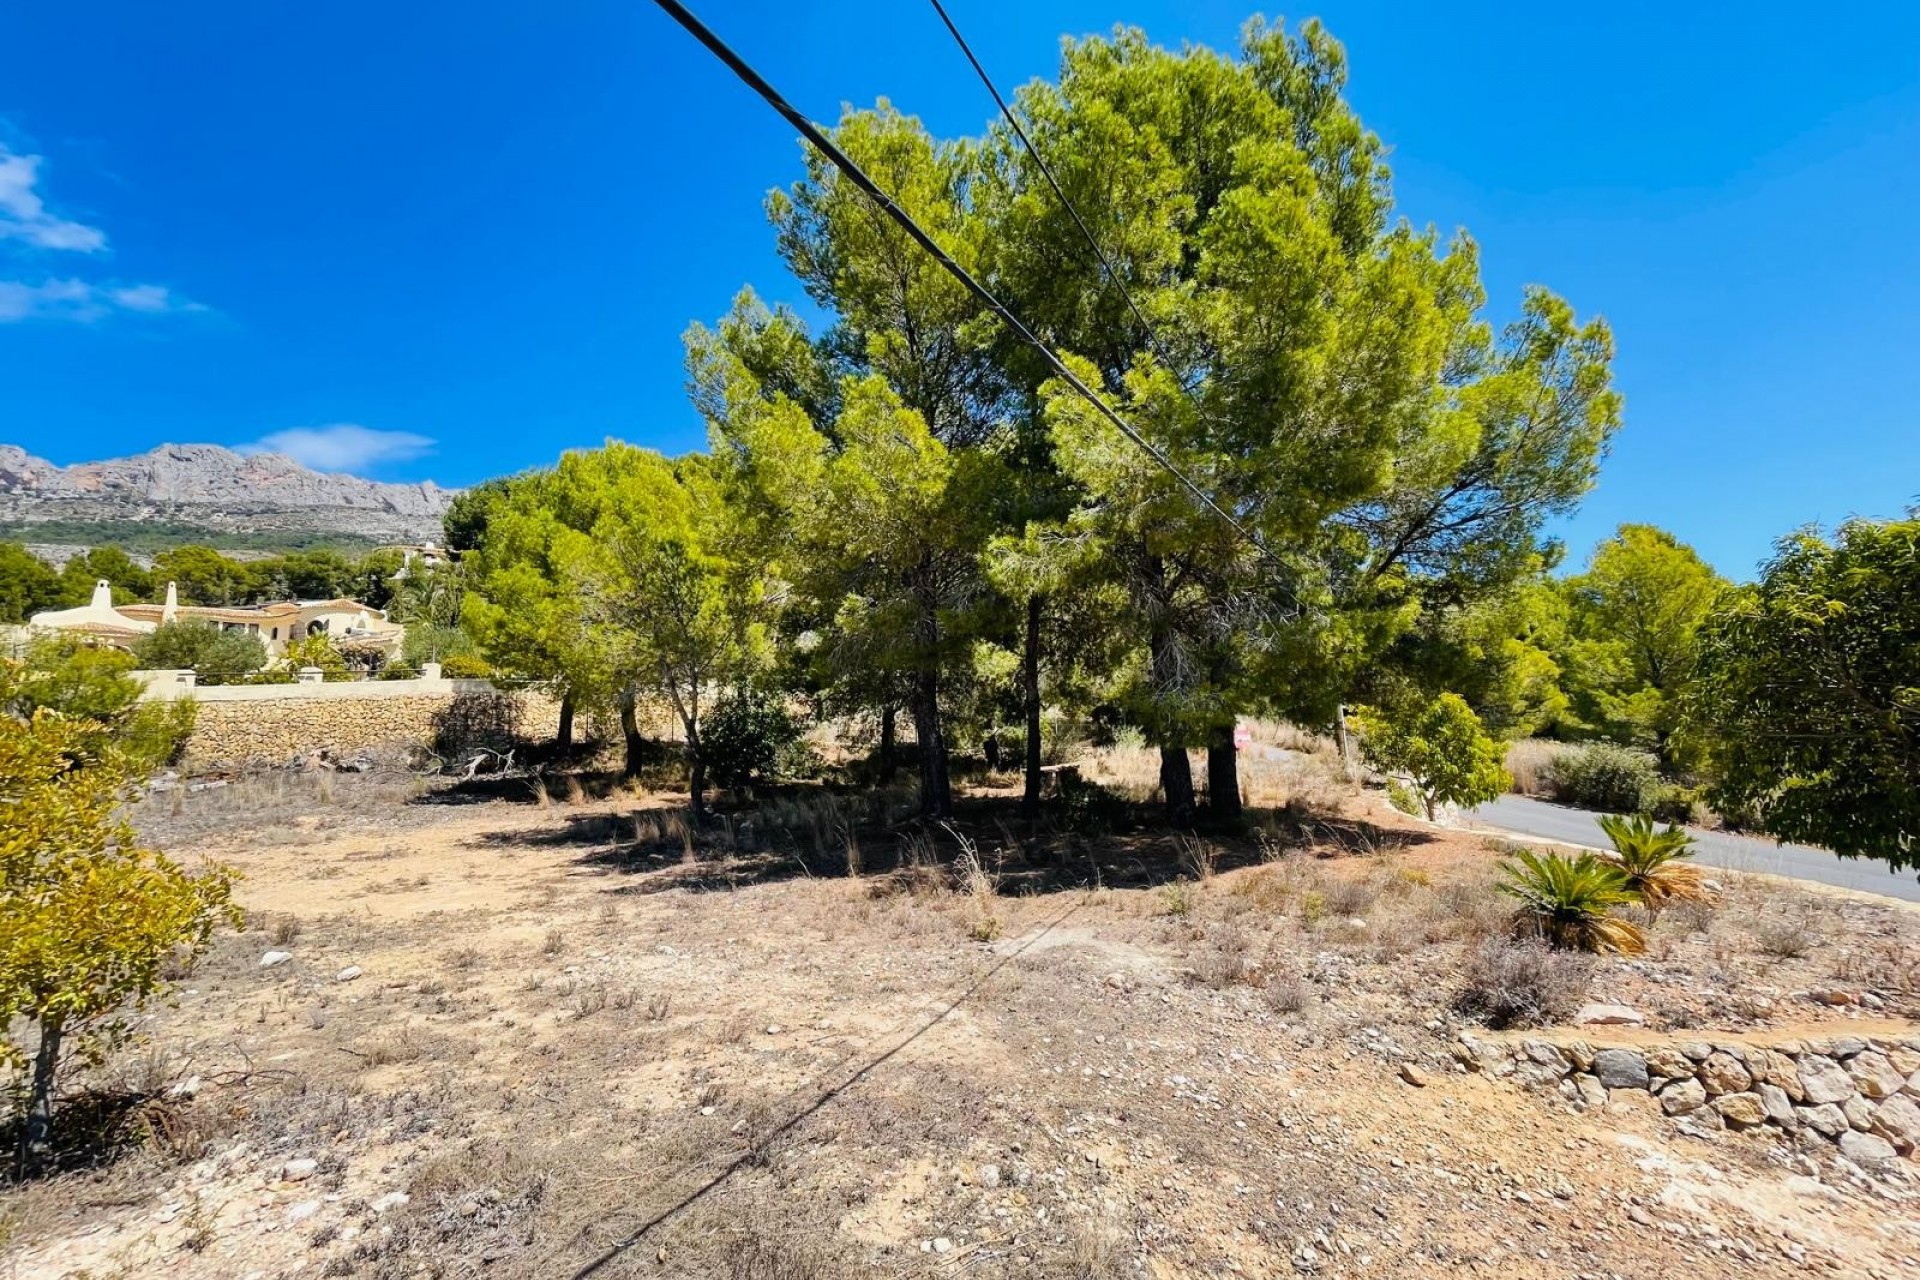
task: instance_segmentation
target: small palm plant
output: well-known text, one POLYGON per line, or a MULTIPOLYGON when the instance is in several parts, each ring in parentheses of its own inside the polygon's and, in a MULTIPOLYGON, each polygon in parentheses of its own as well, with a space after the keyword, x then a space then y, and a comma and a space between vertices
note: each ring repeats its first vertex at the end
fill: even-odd
POLYGON ((1521 901, 1516 924, 1526 932, 1541 935, 1554 948, 1599 953, 1637 954, 1645 950, 1646 934, 1636 923, 1611 915, 1612 909, 1639 902, 1620 867, 1588 852, 1572 857, 1521 850, 1501 863, 1499 890, 1521 901))
POLYGON ((1654 914, 1675 901, 1709 901, 1710 895, 1700 868, 1682 860, 1690 859, 1694 837, 1677 825, 1670 825, 1664 830, 1656 830, 1651 819, 1645 815, 1605 815, 1597 820, 1612 844, 1629 890, 1654 914))

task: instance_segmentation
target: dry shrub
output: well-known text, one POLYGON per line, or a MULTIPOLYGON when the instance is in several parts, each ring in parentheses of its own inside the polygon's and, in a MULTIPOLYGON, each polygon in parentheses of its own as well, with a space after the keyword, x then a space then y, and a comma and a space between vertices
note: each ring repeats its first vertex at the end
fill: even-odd
POLYGON ((1801 958, 1810 953, 1820 941, 1820 933, 1813 910, 1809 910, 1796 916, 1773 916, 1763 919, 1754 930, 1754 944, 1761 953, 1779 959, 1801 958))
POLYGON ((1254 956, 1254 939, 1246 930, 1229 925, 1214 928, 1206 935, 1204 948, 1195 957, 1190 971, 1194 980, 1204 986, 1219 989, 1237 985, 1260 986, 1265 980, 1265 968, 1254 956))
POLYGON ((776 1236, 755 1233, 731 1243, 726 1253, 725 1274, 731 1280, 837 1280, 878 1275, 868 1265, 835 1250, 818 1235, 798 1232, 776 1236))
POLYGON ((1848 947, 1840 955, 1834 969, 1834 977, 1844 982, 1908 994, 1920 993, 1920 947, 1898 940, 1882 940, 1848 947))
POLYGON ((1057 1253, 1044 1253, 1035 1260, 1034 1269, 1028 1273, 1038 1280, 1122 1280, 1135 1274, 1130 1261, 1126 1234, 1106 1216, 1072 1219, 1066 1229, 1066 1238, 1057 1253))
POLYGON ((1594 967, 1590 956, 1554 950, 1535 938, 1517 940, 1488 938, 1469 955, 1453 1007, 1497 1029, 1547 1026, 1568 1017, 1585 999, 1594 967))
POLYGON ((1182 836, 1178 838, 1179 852, 1179 863, 1191 878, 1203 884, 1211 881, 1216 871, 1219 859, 1219 849, 1210 842, 1191 836, 1182 836))
POLYGON ((1504 763, 1512 778, 1511 791, 1518 794, 1543 797, 1551 794, 1551 767, 1555 759, 1568 750, 1568 744, 1546 740, 1529 738, 1514 741, 1509 745, 1504 763))
POLYGON ((1253 907, 1269 913, 1277 914, 1286 910, 1294 894, 1294 888, 1286 874, 1275 866, 1265 866, 1247 873, 1235 879, 1229 892, 1233 898, 1244 901, 1253 907))
POLYGON ((1315 993, 1312 985, 1297 973, 1287 969, 1277 969, 1269 973, 1264 992, 1269 1007, 1280 1014, 1301 1014, 1312 1008, 1315 1002, 1315 993))
POLYGON ((1327 913, 1342 918, 1358 918, 1366 916, 1380 895, 1381 887, 1372 877, 1330 877, 1325 878, 1321 892, 1327 913))
POLYGON ((576 775, 569 773, 564 776, 564 791, 566 803, 571 806, 577 806, 585 803, 588 797, 579 779, 576 775))

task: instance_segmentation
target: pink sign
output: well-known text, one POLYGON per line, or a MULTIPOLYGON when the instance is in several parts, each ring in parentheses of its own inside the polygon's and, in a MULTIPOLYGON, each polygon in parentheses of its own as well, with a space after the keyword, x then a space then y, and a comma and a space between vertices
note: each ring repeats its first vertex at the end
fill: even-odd
POLYGON ((1250 728, 1243 725, 1236 725, 1233 737, 1234 744, 1237 750, 1243 749, 1251 743, 1252 737, 1250 728))

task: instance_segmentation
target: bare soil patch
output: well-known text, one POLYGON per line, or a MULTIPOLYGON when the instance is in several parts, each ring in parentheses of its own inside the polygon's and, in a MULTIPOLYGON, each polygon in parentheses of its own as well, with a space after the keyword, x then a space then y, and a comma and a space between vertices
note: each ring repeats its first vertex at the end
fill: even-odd
MULTIPOLYGON (((916 831, 879 803, 862 818, 892 833, 853 842, 776 798, 689 842, 672 796, 557 790, 544 807, 525 787, 436 792, 396 778, 334 777, 330 799, 299 777, 150 803, 141 820, 165 841, 242 867, 249 930, 226 936, 146 1025, 145 1046, 83 1082, 140 1100, 136 1148, 109 1163, 48 1178, 0 1197, 7 1277, 664 1276, 815 1280, 846 1276, 1145 1277, 1476 1274, 1572 1276, 1907 1274, 1920 1250, 1911 1178, 1872 1178, 1753 1135, 1682 1136, 1644 1109, 1582 1113, 1456 1068, 1448 1050, 1467 1022, 1453 1009, 1464 955, 1502 924, 1488 840, 1409 823, 1386 807, 1255 774, 1250 834, 1194 840, 1138 825, 1103 836, 1023 837, 989 779, 950 829, 916 831)), ((1650 1030, 1740 1033, 1906 1024, 1919 1012, 1916 916, 1897 905, 1730 877, 1719 910, 1660 917, 1648 956, 1596 965, 1590 995, 1642 1009, 1650 1030), (1880 1009, 1825 1006, 1795 994, 1841 983, 1876 992, 1880 1009)), ((1108 760, 1099 773, 1123 789, 1130 765, 1108 760)))

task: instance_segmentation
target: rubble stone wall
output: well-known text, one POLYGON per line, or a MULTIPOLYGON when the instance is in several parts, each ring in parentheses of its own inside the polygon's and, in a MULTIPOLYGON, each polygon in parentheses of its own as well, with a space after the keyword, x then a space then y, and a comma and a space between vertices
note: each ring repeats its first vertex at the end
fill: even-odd
MULTIPOLYGON (((333 758, 348 759, 360 754, 429 744, 433 736, 434 717, 463 693, 475 690, 442 682, 443 692, 383 691, 377 681, 359 685, 271 686, 247 687, 247 699, 218 698, 219 690, 195 690, 196 719, 182 765, 190 771, 276 766, 323 751, 333 758), (368 689, 362 696, 342 695, 344 689, 368 689), (258 696, 267 689, 281 696, 258 696)), ((551 737, 557 728, 557 702, 538 693, 519 692, 521 733, 532 739, 551 737)))
POLYGON ((1542 1039, 1497 1042, 1463 1035, 1454 1048, 1456 1058, 1469 1070, 1505 1077, 1530 1088, 1553 1091, 1581 1110, 1636 1095, 1682 1125, 1738 1129, 1770 1129, 1804 1145, 1834 1145, 1853 1162, 1871 1167, 1901 1156, 1920 1157, 1920 1037, 1845 1035, 1761 1045, 1687 1040, 1668 1045, 1596 1046, 1583 1041, 1556 1043, 1542 1039))

